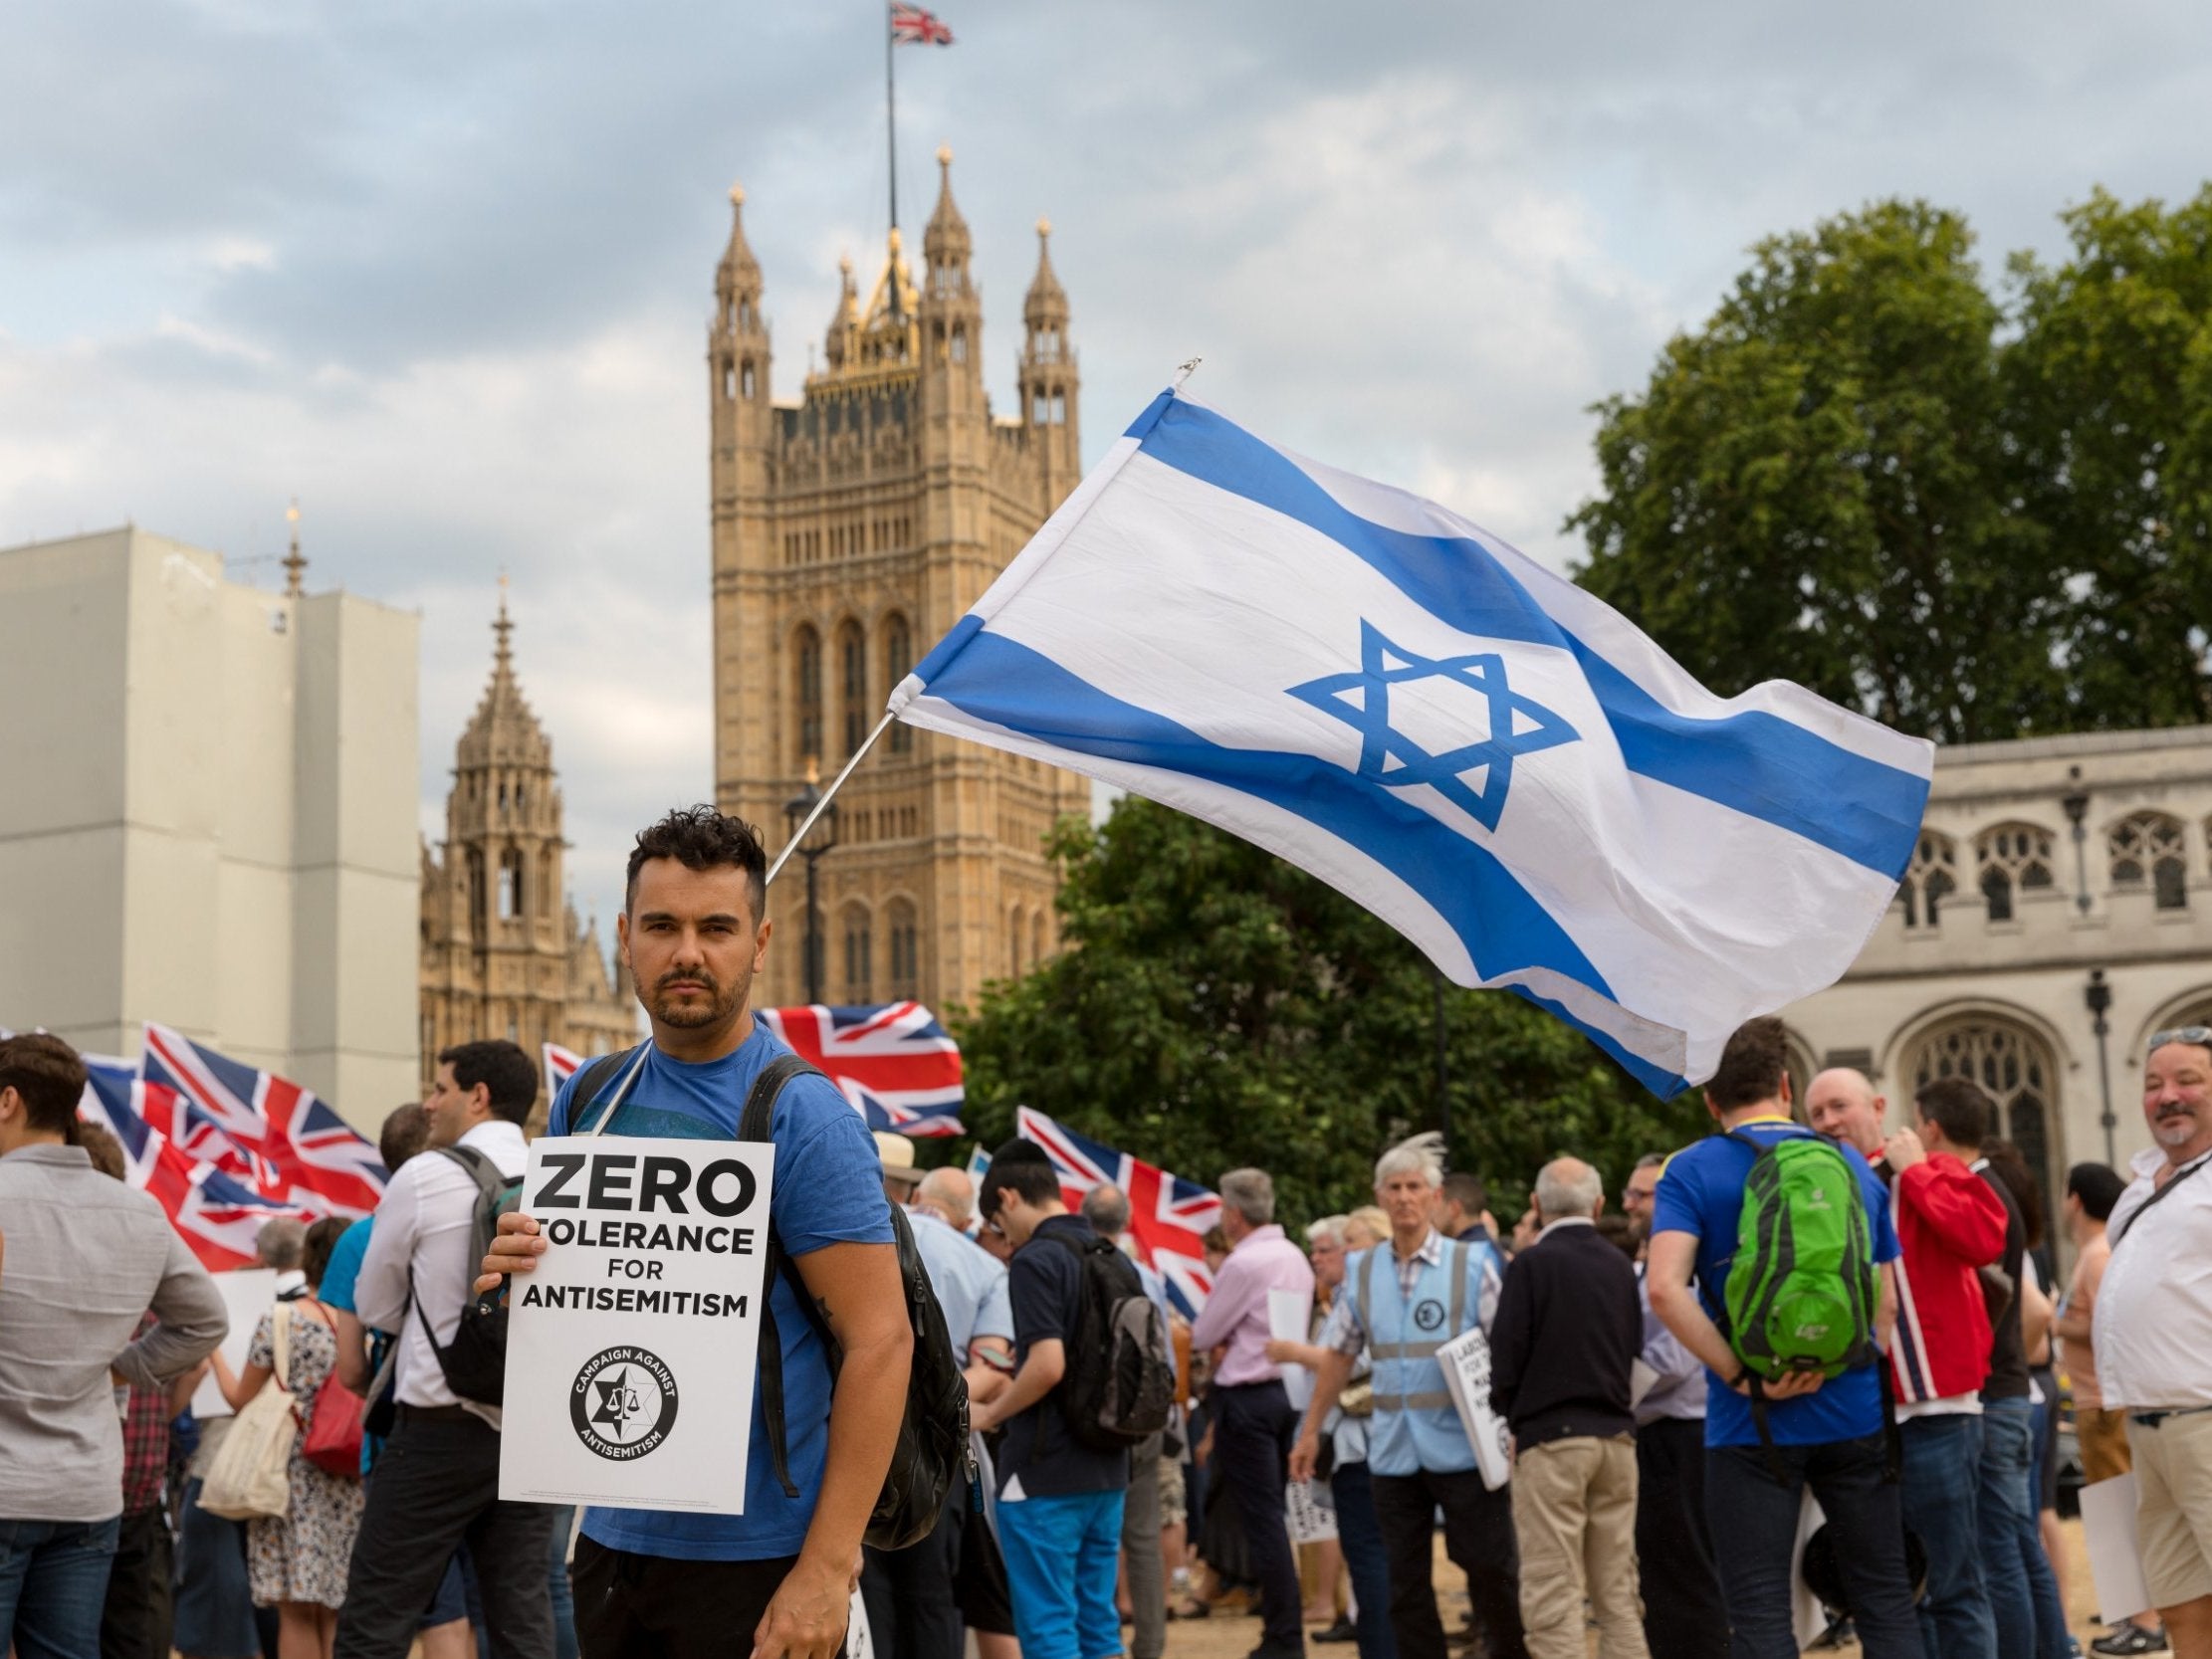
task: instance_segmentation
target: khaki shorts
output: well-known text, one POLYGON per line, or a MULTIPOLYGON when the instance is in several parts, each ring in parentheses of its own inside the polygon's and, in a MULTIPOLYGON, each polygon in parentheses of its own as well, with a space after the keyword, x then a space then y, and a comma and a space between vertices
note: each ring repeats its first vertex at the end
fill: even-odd
POLYGON ((2077 1408, 2076 1428, 2085 1481, 2093 1484, 2127 1473, 2131 1469, 2125 1414, 2118 1410, 2077 1408))
POLYGON ((1162 1528, 1173 1527, 1187 1523, 1187 1491, 1183 1465, 1180 1459, 1163 1456, 1160 1460, 1159 1489, 1159 1504, 1162 1528))
POLYGON ((2131 1418, 2126 1427, 2138 1489, 2136 1527, 2146 1585, 2154 1607, 2170 1608, 2212 1593, 2212 1410, 2168 1416, 2153 1428, 2131 1418))

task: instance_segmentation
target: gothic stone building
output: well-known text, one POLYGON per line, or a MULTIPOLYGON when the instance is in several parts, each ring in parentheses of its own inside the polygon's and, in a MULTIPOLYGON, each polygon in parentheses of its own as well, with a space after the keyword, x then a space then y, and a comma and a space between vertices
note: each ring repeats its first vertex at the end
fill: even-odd
POLYGON ((510 623, 502 600, 492 675, 474 716, 459 739, 442 849, 421 848, 419 999, 421 1067, 427 1087, 442 1048, 487 1037, 517 1041, 536 1060, 549 1040, 585 1055, 611 1052, 636 1042, 636 1007, 627 968, 610 969, 595 924, 581 928, 562 886, 562 807, 551 744, 513 676, 510 623))
POLYGON ((1843 981, 1787 1009, 1797 1083, 1822 1064, 1865 1069, 1888 1098, 1890 1128, 1907 1126, 1913 1090, 1934 1078, 1965 1074, 1984 1084, 2000 1108, 1999 1133, 2019 1143, 2049 1194, 2061 1192, 2071 1163, 2124 1159, 2149 1142, 2139 1108, 2144 1043, 2154 1030, 2212 1019, 2212 726, 2068 735, 1942 747, 1916 852, 1897 899, 1843 981))
MULTIPOLYGON (((926 230, 918 282, 892 229, 885 264, 864 304, 847 260, 819 370, 807 374, 798 404, 774 403, 762 271, 745 238, 739 189, 709 331, 717 797, 720 807, 764 828, 773 849, 788 837, 783 806, 817 773, 826 780, 866 741, 894 688, 997 575, 1078 480, 1077 362, 1068 337, 1069 306, 1041 239, 1036 273, 1025 296, 1015 417, 995 417, 985 389, 982 297, 971 276, 972 236, 950 190, 950 151, 940 150, 941 194, 926 230)), ((1037 762, 895 725, 840 793, 836 846, 819 861, 823 997, 854 1004, 917 996, 934 1007, 973 1003, 986 980, 1017 975, 1054 948, 1054 872, 1042 844, 1056 818, 1089 809, 1088 782, 1037 762)), ((806 942, 803 867, 794 860, 771 902, 779 936, 757 1000, 767 1006, 804 1001, 806 942)))

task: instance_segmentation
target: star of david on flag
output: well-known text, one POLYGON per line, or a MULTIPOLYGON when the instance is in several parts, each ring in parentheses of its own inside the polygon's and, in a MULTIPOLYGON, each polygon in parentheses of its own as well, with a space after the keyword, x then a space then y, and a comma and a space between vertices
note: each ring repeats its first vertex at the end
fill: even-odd
POLYGON ((1174 389, 1156 398, 963 619, 892 693, 888 712, 906 722, 1076 770, 1201 817, 1296 863, 1400 929, 1457 984, 1508 988, 1575 1025, 1659 1095, 1709 1078, 1733 1029, 1835 982, 1878 925, 1911 856, 1932 773, 1932 748, 1780 681, 1723 700, 1702 688, 1618 612, 1437 504, 1294 456, 1174 389))

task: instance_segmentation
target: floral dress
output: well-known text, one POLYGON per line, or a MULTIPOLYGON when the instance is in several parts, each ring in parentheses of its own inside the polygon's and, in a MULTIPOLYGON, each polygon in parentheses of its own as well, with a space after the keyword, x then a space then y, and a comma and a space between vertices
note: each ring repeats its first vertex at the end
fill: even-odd
POLYGON ((255 1519, 248 1523, 248 1564, 251 1595, 255 1605, 268 1606, 291 1600, 337 1609, 344 1601, 349 1562, 363 1504, 361 1481, 332 1475, 303 1457, 318 1391, 335 1368, 336 1345, 333 1328, 317 1304, 280 1304, 260 1321, 247 1357, 249 1365, 274 1366, 273 1317, 289 1317, 290 1374, 285 1380, 294 1397, 301 1424, 288 1466, 289 1504, 285 1519, 255 1519))

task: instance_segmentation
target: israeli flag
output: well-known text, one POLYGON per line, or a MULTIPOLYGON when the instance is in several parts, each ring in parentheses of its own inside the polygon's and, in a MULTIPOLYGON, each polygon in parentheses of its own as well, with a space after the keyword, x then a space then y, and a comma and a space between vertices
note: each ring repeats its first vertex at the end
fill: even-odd
POLYGON ((1460 985, 1508 987, 1580 1028, 1662 1097, 1708 1078, 1735 1027, 1833 983, 1851 964, 1891 901, 1914 844, 1930 782, 1933 749, 1780 681, 1723 700, 1709 693, 1611 608, 1450 512, 1408 494, 1297 458, 1173 389, 1157 398, 964 618, 893 693, 889 712, 906 722, 1067 767, 1194 814, 1281 855, 1391 922, 1460 985))

